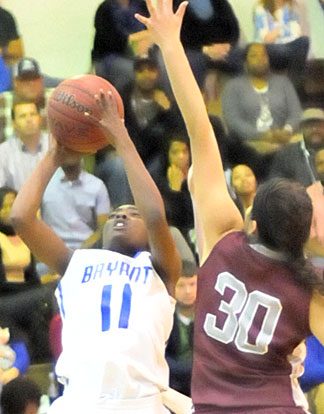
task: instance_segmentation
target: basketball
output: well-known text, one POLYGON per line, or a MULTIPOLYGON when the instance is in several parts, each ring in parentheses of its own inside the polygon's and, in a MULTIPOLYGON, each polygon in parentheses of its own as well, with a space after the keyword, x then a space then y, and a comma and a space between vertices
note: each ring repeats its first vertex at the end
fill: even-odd
POLYGON ((111 91, 113 97, 116 101, 119 114, 121 118, 124 118, 124 108, 122 100, 117 90, 107 80, 95 75, 84 75, 64 80, 56 87, 50 97, 47 108, 49 128, 54 137, 59 143, 68 148, 75 151, 85 153, 93 153, 103 148, 108 145, 106 135, 100 126, 95 125, 93 121, 84 115, 86 111, 92 116, 99 120, 101 119, 101 110, 95 98, 95 95, 100 96, 100 90, 102 90, 108 98, 108 92, 111 91))

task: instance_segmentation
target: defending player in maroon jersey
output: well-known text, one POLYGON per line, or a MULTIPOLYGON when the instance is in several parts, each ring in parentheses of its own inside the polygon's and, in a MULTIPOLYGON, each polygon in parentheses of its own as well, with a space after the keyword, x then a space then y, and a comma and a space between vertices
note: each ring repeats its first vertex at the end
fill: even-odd
POLYGON ((136 16, 146 26, 155 43, 160 47, 176 99, 182 113, 190 138, 193 164, 190 190, 194 200, 197 235, 200 242, 200 262, 201 268, 198 278, 198 295, 196 307, 192 391, 196 414, 254 413, 271 414, 304 413, 306 402, 298 388, 298 352, 292 355, 297 345, 311 332, 324 344, 324 285, 304 256, 303 247, 309 236, 312 217, 312 204, 304 188, 298 184, 279 180, 271 181, 261 186, 255 197, 252 214, 257 226, 257 241, 252 243, 244 233, 242 218, 228 192, 216 139, 200 92, 189 65, 180 40, 180 30, 183 17, 188 2, 183 2, 174 14, 171 0, 154 0, 146 0, 150 14, 149 18, 136 16))

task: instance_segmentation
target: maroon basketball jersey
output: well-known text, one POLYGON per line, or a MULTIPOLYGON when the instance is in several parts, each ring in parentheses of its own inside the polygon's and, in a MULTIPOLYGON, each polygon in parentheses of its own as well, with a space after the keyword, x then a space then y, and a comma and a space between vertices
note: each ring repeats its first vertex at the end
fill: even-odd
POLYGON ((300 359, 291 355, 293 351, 310 332, 309 323, 309 308, 311 295, 296 283, 292 273, 284 263, 257 251, 248 244, 246 237, 243 232, 232 232, 217 243, 199 271, 195 321, 194 346, 194 361, 192 379, 192 395, 196 413, 225 413, 258 411, 269 412, 274 408, 276 412, 304 412, 300 407, 305 403, 305 399, 299 387, 297 379, 297 371, 300 367, 300 359))

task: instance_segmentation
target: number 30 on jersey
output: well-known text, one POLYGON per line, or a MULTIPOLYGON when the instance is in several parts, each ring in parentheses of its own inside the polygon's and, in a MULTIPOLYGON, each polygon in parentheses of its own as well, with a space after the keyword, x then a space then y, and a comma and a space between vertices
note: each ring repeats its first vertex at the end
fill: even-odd
POLYGON ((234 294, 229 302, 222 300, 218 310, 228 315, 222 328, 216 327, 217 316, 207 312, 204 323, 204 330, 208 336, 223 343, 227 344, 233 341, 239 351, 257 354, 265 354, 272 339, 282 308, 281 301, 277 298, 256 290, 249 294, 244 284, 229 272, 224 272, 219 274, 214 289, 223 296, 226 288, 233 290, 234 294), (266 311, 261 327, 254 344, 249 343, 248 335, 259 306, 265 307, 266 311))

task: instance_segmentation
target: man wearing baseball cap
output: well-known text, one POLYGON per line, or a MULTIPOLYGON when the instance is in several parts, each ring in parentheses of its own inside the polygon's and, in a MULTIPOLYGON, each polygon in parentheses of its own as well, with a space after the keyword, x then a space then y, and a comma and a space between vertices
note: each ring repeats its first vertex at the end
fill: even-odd
POLYGON ((307 187, 317 181, 317 174, 314 162, 315 153, 324 147, 324 111, 319 108, 309 108, 303 111, 300 123, 298 137, 298 141, 287 145, 275 155, 271 168, 270 177, 281 177, 295 180, 307 187))
POLYGON ((44 93, 43 76, 42 76, 38 62, 34 58, 25 57, 18 62, 13 68, 13 79, 14 89, 15 93, 18 98, 27 99, 35 102, 42 107, 44 106, 44 99, 45 101, 44 93))
POLYGON ((293 143, 289 144, 277 153, 271 166, 270 177, 280 177, 294 180, 299 182, 305 186, 313 202, 313 220, 310 237, 307 247, 307 253, 314 258, 320 258, 320 266, 324 268, 324 191, 315 164, 315 155, 324 148, 324 111, 319 108, 309 108, 303 111, 299 128, 298 141, 293 143))
POLYGON ((11 115, 13 102, 19 100, 24 101, 28 101, 36 103, 40 111, 41 119, 41 127, 43 131, 47 131, 47 124, 46 103, 53 90, 52 88, 46 88, 44 84, 44 77, 40 69, 39 63, 33 58, 29 57, 25 57, 12 67, 13 85, 13 90, 4 92, 0 96, 0 143, 15 135, 11 115))

